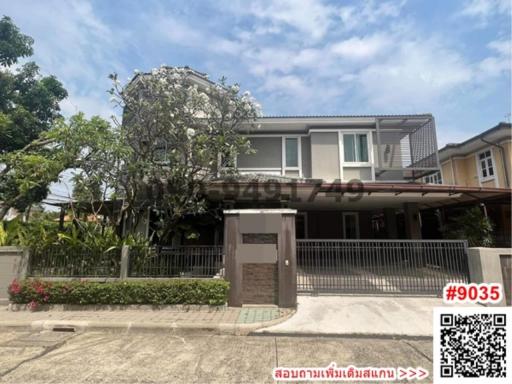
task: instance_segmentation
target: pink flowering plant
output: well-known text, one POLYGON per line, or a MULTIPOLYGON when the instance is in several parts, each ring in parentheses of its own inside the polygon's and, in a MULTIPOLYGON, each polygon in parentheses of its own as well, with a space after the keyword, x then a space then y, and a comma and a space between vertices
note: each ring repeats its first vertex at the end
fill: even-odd
POLYGON ((101 304, 106 305, 141 304, 158 305, 181 304, 222 305, 226 304, 229 287, 229 283, 220 279, 205 280, 199 279, 174 279, 154 281, 118 281, 114 282, 68 281, 48 281, 33 279, 27 279, 21 281, 13 280, 8 289, 11 302, 19 304, 28 304, 29 308, 36 310, 40 305, 49 304, 101 304))
POLYGON ((38 280, 29 280, 19 281, 15 278, 8 287, 8 293, 11 301, 15 303, 28 303, 29 308, 32 310, 36 310, 39 304, 45 304, 50 302, 52 287, 52 283, 38 280))

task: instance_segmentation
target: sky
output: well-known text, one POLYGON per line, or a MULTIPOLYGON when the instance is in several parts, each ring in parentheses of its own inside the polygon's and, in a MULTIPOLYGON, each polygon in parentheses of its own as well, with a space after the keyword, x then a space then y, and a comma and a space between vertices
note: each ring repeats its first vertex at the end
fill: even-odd
POLYGON ((511 0, 273 0, 214 0, 210 1, 174 0, 116 1, 0 0, 0 13, 10 16, 23 32, 35 38, 33 59, 40 65, 43 73, 57 75, 70 94, 61 105, 63 113, 68 116, 78 111, 109 118, 114 112, 106 91, 110 88, 109 73, 117 73, 122 81, 128 81, 135 70, 148 71, 161 65, 188 66, 208 74, 213 81, 223 76, 251 92, 262 106, 264 115, 384 114, 433 113, 440 147, 450 142, 460 142, 503 121, 509 121, 511 110, 511 0))

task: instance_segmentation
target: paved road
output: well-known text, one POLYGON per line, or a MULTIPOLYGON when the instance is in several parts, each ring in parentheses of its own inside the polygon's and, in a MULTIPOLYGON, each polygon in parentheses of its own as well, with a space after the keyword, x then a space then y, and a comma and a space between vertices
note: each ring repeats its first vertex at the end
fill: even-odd
POLYGON ((340 366, 352 364, 358 366, 423 367, 431 371, 432 342, 427 340, 402 340, 294 337, 251 336, 247 337, 205 335, 174 335, 160 332, 134 333, 111 333, 93 332, 77 333, 45 331, 41 332, 18 332, 2 331, 0 335, 0 383, 94 383, 98 382, 115 383, 249 383, 272 382, 271 371, 274 366, 325 366, 334 361, 340 366))

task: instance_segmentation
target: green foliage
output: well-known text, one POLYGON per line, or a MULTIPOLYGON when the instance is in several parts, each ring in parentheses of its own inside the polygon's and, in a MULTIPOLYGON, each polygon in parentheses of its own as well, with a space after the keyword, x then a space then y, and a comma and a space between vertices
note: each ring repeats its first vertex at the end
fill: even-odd
POLYGON ((13 72, 6 70, 0 71, 0 153, 21 149, 37 138, 43 132, 49 130, 55 120, 60 117, 59 102, 67 96, 67 92, 59 81, 53 76, 44 77, 40 75, 38 66, 34 62, 29 62, 13 72))
POLYGON ((0 65, 5 66, 15 65, 20 57, 32 56, 33 52, 32 46, 34 42, 32 38, 21 33, 10 17, 4 16, 0 21, 0 65))
MULTIPOLYGON (((79 113, 66 121, 59 119, 55 121, 51 130, 41 133, 40 137, 22 149, 0 154, 0 163, 6 165, 0 171, 0 221, 10 207, 14 207, 21 211, 32 204, 41 202, 47 196, 49 183, 58 181, 61 174, 67 168, 83 168, 85 173, 92 168, 100 169, 99 159, 106 159, 113 156, 117 156, 114 148, 117 144, 117 137, 108 122, 96 116, 86 120, 83 114, 79 113)), ((106 171, 102 176, 109 180, 106 171)), ((111 172, 116 173, 115 168, 109 168, 111 172)), ((96 185, 102 182, 98 179, 95 179, 96 185)), ((84 194, 87 189, 84 185, 84 194)), ((87 179, 89 183, 93 179, 87 179)))
POLYGON ((7 245, 7 233, 4 227, 3 222, 0 222, 0 246, 4 246, 7 245))
POLYGON ((144 280, 108 282, 104 283, 80 281, 61 281, 55 282, 36 280, 13 281, 8 290, 11 302, 22 304, 30 303, 45 304, 96 304, 113 305, 138 304, 161 305, 178 304, 221 305, 226 304, 229 287, 229 283, 220 279, 173 279, 174 280, 142 281, 144 280))
POLYGON ((29 248, 35 252, 42 250, 55 242, 58 237, 58 223, 45 220, 39 220, 23 222, 18 218, 7 223, 6 222, 7 240, 7 245, 15 245, 29 248))
POLYGON ((491 247, 493 243, 492 233, 493 235, 493 227, 490 221, 482 212, 480 208, 476 206, 454 217, 450 218, 448 223, 442 230, 446 238, 451 239, 458 239, 467 240, 470 247, 491 247))
POLYGON ((54 76, 42 76, 37 65, 33 62, 28 62, 11 71, 10 66, 17 63, 19 58, 30 56, 33 52, 32 48, 33 42, 32 38, 22 34, 10 18, 4 16, 0 21, 0 66, 4 68, 0 69, 0 164, 4 165, 0 171, 0 220, 4 217, 8 209, 12 207, 22 211, 34 203, 38 203, 47 196, 49 183, 57 180, 60 172, 66 165, 59 156, 55 156, 55 151, 61 154, 60 150, 49 145, 52 141, 43 136, 60 116, 59 102, 67 96, 67 92, 54 76))
POLYGON ((11 245, 17 245, 28 248, 33 252, 37 254, 42 254, 46 250, 55 246, 59 246, 68 253, 79 252, 83 250, 87 250, 93 253, 101 253, 110 251, 114 249, 119 249, 124 245, 128 245, 135 249, 140 249, 144 250, 150 247, 147 240, 140 235, 131 235, 123 239, 117 235, 112 227, 102 225, 97 223, 83 222, 75 220, 72 224, 68 224, 60 231, 58 221, 44 219, 37 219, 27 222, 23 222, 18 219, 13 220, 6 225, 6 244, 11 245))

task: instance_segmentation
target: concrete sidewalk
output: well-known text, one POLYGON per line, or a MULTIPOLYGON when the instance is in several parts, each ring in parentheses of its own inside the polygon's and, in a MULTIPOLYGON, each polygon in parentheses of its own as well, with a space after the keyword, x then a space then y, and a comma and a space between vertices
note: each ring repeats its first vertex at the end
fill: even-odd
MULTIPOLYGON (((428 297, 372 296, 299 296, 297 312, 288 320, 276 325, 255 331, 253 334, 294 335, 321 335, 361 337, 413 337, 428 338, 433 336, 433 307, 445 306, 441 298, 428 297)), ((475 305, 465 304, 464 306, 477 306, 475 305)))
POLYGON ((246 307, 242 308, 224 307, 167 307, 156 309, 150 306, 130 306, 126 309, 95 309, 93 306, 79 310, 62 310, 60 305, 53 309, 36 311, 22 310, 13 311, 7 306, 0 306, 0 328, 8 329, 13 328, 24 330, 49 330, 57 328, 79 331, 92 330, 117 331, 164 331, 204 333, 235 335, 244 335, 259 328, 266 327, 276 324, 288 318, 293 314, 294 310, 274 307, 246 307))

